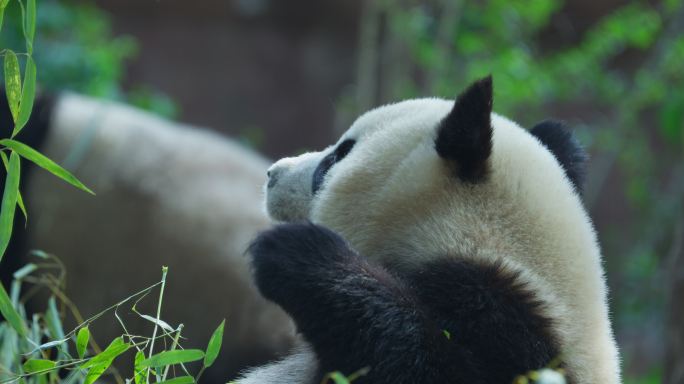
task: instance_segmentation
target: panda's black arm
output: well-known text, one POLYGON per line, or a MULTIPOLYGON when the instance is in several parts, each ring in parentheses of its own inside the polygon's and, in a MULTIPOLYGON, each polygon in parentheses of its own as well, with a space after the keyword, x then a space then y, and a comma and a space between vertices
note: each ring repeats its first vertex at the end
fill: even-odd
POLYGON ((428 308, 434 318, 443 320, 441 324, 455 347, 468 351, 483 368, 476 376, 487 383, 510 383, 518 375, 548 366, 552 360, 559 357, 559 348, 551 330, 554 323, 543 314, 543 304, 515 270, 505 267, 502 261, 493 262, 455 257, 442 257, 425 263, 407 273, 403 274, 421 303, 428 308))
POLYGON ((456 357, 453 351, 446 353, 449 341, 433 319, 423 311, 407 285, 380 267, 372 264, 352 250, 340 236, 325 228, 311 224, 285 224, 277 227, 260 235, 250 248, 257 286, 265 297, 277 303, 292 316, 299 330, 312 345, 318 356, 322 373, 338 370, 347 375, 369 366, 371 371, 359 382, 380 383, 440 383, 449 373, 451 382, 459 376, 464 377, 467 370, 461 366, 457 373, 445 367, 458 367, 458 360, 442 361, 456 357))

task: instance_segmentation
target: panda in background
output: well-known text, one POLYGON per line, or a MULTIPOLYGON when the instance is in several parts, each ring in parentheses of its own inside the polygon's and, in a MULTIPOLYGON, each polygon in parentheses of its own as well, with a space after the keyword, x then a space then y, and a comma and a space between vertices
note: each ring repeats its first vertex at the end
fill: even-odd
POLYGON ((492 112, 492 81, 491 76, 474 83, 454 101, 435 99, 410 100, 372 110, 359 118, 336 144, 320 152, 279 160, 269 170, 266 201, 269 214, 276 220, 288 222, 261 234, 250 247, 254 277, 261 293, 291 315, 305 342, 298 352, 283 360, 245 373, 239 384, 296 383, 319 383, 326 372, 340 371, 347 376, 367 367, 369 371, 354 383, 392 384, 409 383, 511 383, 519 375, 560 362, 570 384, 615 384, 620 382, 619 359, 608 314, 606 286, 596 236, 580 198, 585 154, 562 124, 550 121, 539 124, 530 132, 492 112))
MULTIPOLYGON (((265 180, 268 163, 262 157, 219 135, 200 128, 173 123, 120 104, 65 93, 51 97, 47 94, 36 100, 31 120, 18 138, 67 168, 98 195, 92 196, 70 186, 43 170, 31 168, 28 161, 23 162, 22 191, 29 213, 27 230, 18 210, 11 251, 0 266, 5 278, 27 261, 24 257, 27 249, 41 249, 58 256, 65 263, 67 274, 67 294, 86 318, 160 279, 162 265, 170 266, 161 317, 173 326, 183 323, 184 348, 205 348, 211 334, 224 317, 226 324, 222 351, 223 367, 216 363, 203 379, 222 383, 247 366, 263 363, 288 351, 294 339, 291 320, 280 308, 260 297, 253 284, 244 252, 249 242, 269 221, 263 211, 261 186, 265 180)), ((123 332, 112 314, 94 323, 91 329, 96 340, 104 345, 123 332)), ((151 323, 130 314, 129 306, 118 310, 133 334, 151 334, 151 323)), ((156 297, 149 297, 140 309, 151 315, 155 314, 156 297)), ((7 105, 2 102, 3 128, 12 126, 7 105)))

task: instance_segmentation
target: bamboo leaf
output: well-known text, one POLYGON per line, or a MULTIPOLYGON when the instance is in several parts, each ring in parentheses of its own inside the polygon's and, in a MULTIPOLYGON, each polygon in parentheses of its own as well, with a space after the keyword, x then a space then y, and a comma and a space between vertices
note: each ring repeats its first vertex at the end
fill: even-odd
POLYGON ((9 2, 9 0, 0 0, 0 30, 1 30, 3 18, 4 18, 4 12, 6 7, 9 2))
POLYGON ((17 199, 20 177, 20 160, 16 152, 12 152, 10 156, 9 165, 7 172, 7 176, 0 209, 0 262, 9 244, 11 238, 15 209, 17 203, 17 199))
POLYGON ((29 54, 32 54, 32 47, 34 39, 36 26, 36 4, 35 0, 27 0, 26 11, 25 29, 24 31, 25 37, 27 40, 27 45, 29 54))
MULTIPOLYGON (((25 220, 25 226, 27 223, 28 217, 26 209, 23 200, 22 196, 20 191, 18 191, 17 199, 17 203, 20 209, 21 210, 25 220)), ((9 169, 9 161, 5 153, 0 151, 0 159, 1 157, 3 163, 6 170, 7 172, 9 169)))
POLYGON ((23 199, 22 195, 20 191, 17 191, 17 203, 24 218, 24 225, 26 226, 27 224, 28 216, 23 199))
POLYGON ((0 286, 0 312, 3 316, 9 323, 12 327, 20 336, 25 337, 26 335, 26 328, 21 318, 14 308, 10 298, 1 283, 0 286))
POLYGON ((181 376, 179 377, 173 378, 171 379, 158 382, 157 384, 190 384, 195 383, 195 379, 191 376, 181 376))
POLYGON ((217 328, 212 335, 209 341, 203 363, 204 366, 207 367, 211 366, 215 361, 219 353, 222 343, 224 330, 225 318, 217 328))
POLYGON ((33 373, 43 371, 48 371, 56 366, 56 362, 54 361, 42 359, 32 359, 27 361, 23 364, 23 368, 26 373, 33 373))
POLYGON ((4 17, 4 13, 5 9, 9 2, 9 0, 0 0, 0 29, 1 31, 3 19, 4 17))
POLYGON ((13 51, 8 49, 5 54, 4 63, 4 72, 6 92, 10 110, 14 122, 16 122, 18 116, 21 97, 21 78, 19 65, 17 57, 13 51))
POLYGON ((105 350, 85 363, 79 368, 84 369, 89 369, 84 382, 87 384, 92 384, 106 371, 116 357, 127 351, 132 346, 129 344, 124 342, 122 336, 113 340, 105 350))
POLYGON ((15 126, 12 135, 12 139, 20 132, 29 120, 32 110, 35 96, 36 74, 36 68, 35 63, 32 57, 28 56, 26 64, 25 72, 18 115, 15 121, 15 126))
POLYGON ((117 337, 119 338, 114 339, 105 350, 91 359, 79 368, 84 369, 102 365, 109 361, 108 367, 116 357, 125 352, 132 346, 127 343, 125 343, 122 337, 117 337))
POLYGON ((84 191, 94 195, 94 192, 81 183, 76 177, 53 161, 27 145, 11 139, 0 139, 0 144, 12 149, 28 160, 43 168, 49 172, 76 187, 84 191))
POLYGON ((190 349, 186 350, 177 350, 165 351, 152 356, 150 358, 143 360, 140 364, 141 367, 161 367, 169 365, 177 364, 195 361, 203 359, 204 355, 203 351, 195 349, 190 349))
POLYGON ((350 384, 350 380, 341 373, 337 371, 333 372, 332 372, 327 376, 331 379, 332 379, 335 384, 350 384))
POLYGON ((84 357, 90 337, 90 333, 87 326, 80 329, 77 335, 76 345, 78 357, 82 359, 84 357))
POLYGON ((109 367, 113 361, 113 359, 112 359, 101 362, 101 363, 91 367, 88 372, 84 381, 85 384, 91 384, 95 382, 109 367))
POLYGON ((147 382, 147 374, 148 370, 145 368, 140 366, 140 363, 145 359, 143 351, 138 351, 135 356, 134 367, 134 378, 135 384, 143 384, 147 382))

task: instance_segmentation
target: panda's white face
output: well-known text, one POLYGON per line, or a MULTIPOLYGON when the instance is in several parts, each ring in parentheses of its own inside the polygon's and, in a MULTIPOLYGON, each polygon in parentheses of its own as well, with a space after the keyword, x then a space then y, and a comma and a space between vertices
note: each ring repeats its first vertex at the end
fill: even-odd
MULTIPOLYGON (((325 207, 331 205, 329 199, 337 192, 354 198, 348 203, 364 205, 364 199, 386 191, 387 178, 397 172, 402 160, 417 149, 423 153, 430 153, 436 162, 438 157, 434 149, 434 138, 432 133, 442 117, 447 114, 452 103, 437 99, 407 101, 377 109, 362 115, 335 144, 319 152, 311 152, 295 157, 281 159, 270 167, 266 196, 267 209, 272 218, 279 221, 316 220, 325 207)), ((336 200, 340 204, 339 196, 336 200)))
POLYGON ((491 82, 481 81, 462 94, 457 101, 437 99, 410 100, 377 108, 359 117, 336 144, 321 151, 279 160, 270 168, 266 199, 268 214, 277 221, 311 221, 328 227, 342 235, 360 254, 386 265, 413 266, 444 255, 501 262, 520 273, 526 284, 537 292, 550 318, 558 319, 556 331, 570 368, 577 373, 578 382, 615 382, 619 372, 617 353, 607 313, 606 294, 600 253, 591 223, 582 205, 578 191, 581 177, 582 151, 555 122, 540 123, 531 133, 508 120, 491 112, 491 82))

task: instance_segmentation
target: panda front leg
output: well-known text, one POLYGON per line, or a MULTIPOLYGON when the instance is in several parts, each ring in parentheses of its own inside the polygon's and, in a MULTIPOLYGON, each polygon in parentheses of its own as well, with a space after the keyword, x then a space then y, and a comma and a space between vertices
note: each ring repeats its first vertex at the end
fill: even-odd
POLYGON ((327 372, 336 371, 349 375, 365 368, 371 369, 357 383, 425 383, 452 382, 458 375, 443 367, 458 365, 441 360, 453 353, 446 353, 447 343, 443 333, 428 314, 424 312, 409 288, 404 282, 381 267, 370 263, 351 249, 339 235, 323 227, 312 224, 283 224, 260 235, 250 247, 256 284, 263 295, 278 304, 292 316, 299 330, 312 346, 319 360, 319 379, 327 372))

